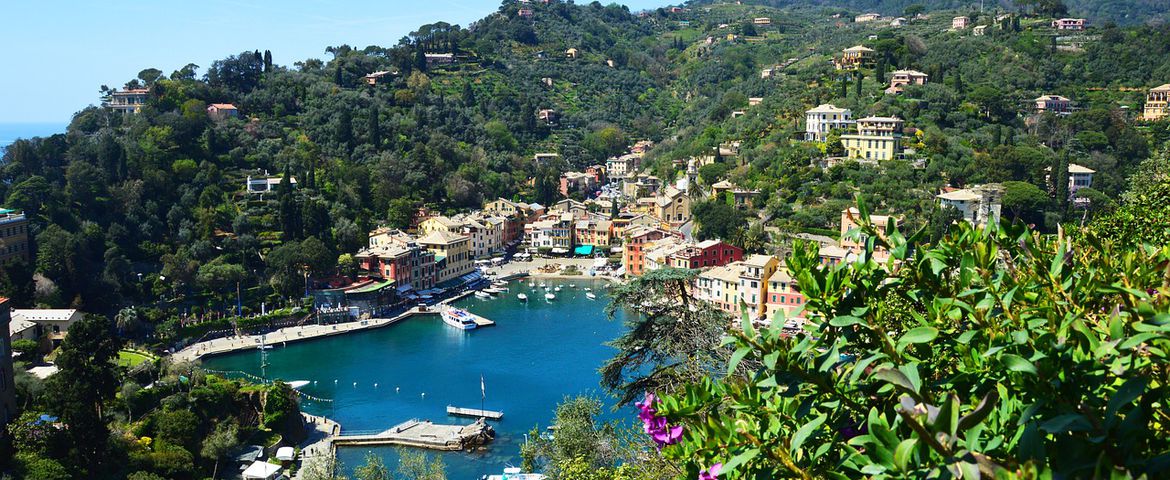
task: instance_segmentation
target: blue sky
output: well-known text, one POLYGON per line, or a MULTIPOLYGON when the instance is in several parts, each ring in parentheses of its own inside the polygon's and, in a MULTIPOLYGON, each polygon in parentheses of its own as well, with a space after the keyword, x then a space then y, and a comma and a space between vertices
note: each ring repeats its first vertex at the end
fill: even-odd
MULTIPOLYGON (((312 0, 207 0, 172 2, 58 0, 7 2, 2 8, 6 21, 0 31, 0 45, 5 46, 5 68, 0 77, 0 123, 68 122, 72 114, 88 105, 100 103, 98 92, 101 85, 120 86, 146 67, 157 68, 168 74, 189 63, 200 65, 199 76, 215 60, 246 50, 271 50, 276 64, 287 65, 306 58, 327 58, 326 46, 346 44, 360 48, 369 45, 389 46, 420 25, 440 21, 465 26, 499 8, 499 0, 381 0, 332 1, 312 0)), ((620 2, 635 10, 662 6, 670 0, 628 0, 620 2)))

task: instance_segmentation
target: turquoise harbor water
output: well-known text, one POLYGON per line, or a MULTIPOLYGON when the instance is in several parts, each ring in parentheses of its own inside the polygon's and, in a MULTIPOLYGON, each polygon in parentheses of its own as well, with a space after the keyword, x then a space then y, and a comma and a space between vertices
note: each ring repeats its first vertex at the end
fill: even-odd
MULTIPOLYGON (((240 370, 274 379, 311 381, 303 390, 314 396, 333 399, 332 404, 304 402, 302 409, 338 420, 346 431, 383 430, 410 418, 429 419, 439 423, 470 423, 468 419, 446 417, 446 405, 480 408, 480 375, 485 379, 487 397, 484 408, 505 412, 502 421, 492 422, 498 434, 486 453, 442 453, 450 479, 478 479, 482 474, 500 473, 507 464, 519 465, 519 446, 524 440, 523 435, 538 424, 543 428, 551 422, 555 407, 566 395, 595 394, 601 397, 597 368, 615 352, 604 344, 622 333, 621 314, 612 322, 603 314, 607 299, 602 281, 584 280, 544 282, 563 286, 554 302, 545 302, 544 291, 534 292, 525 283, 511 282, 509 291, 490 301, 468 297, 455 304, 497 322, 496 326, 462 332, 444 324, 438 316, 415 317, 382 329, 279 346, 267 352, 268 366, 262 371, 259 351, 247 351, 206 359, 206 367, 223 370, 240 370), (592 301, 585 296, 583 287, 590 286, 599 298, 592 301), (515 298, 521 291, 530 297, 527 306, 515 298)), ((343 448, 338 456, 348 470, 362 464, 368 450, 383 456, 392 470, 397 463, 392 448, 362 448, 343 448)))

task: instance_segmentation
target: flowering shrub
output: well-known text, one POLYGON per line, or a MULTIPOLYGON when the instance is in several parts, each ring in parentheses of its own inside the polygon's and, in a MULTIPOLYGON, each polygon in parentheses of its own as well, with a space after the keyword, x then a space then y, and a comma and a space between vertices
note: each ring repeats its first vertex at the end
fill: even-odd
POLYGON ((1166 417, 1170 320, 1170 246, 1122 249, 1089 233, 1075 242, 1061 236, 1042 236, 1018 226, 976 229, 964 224, 934 246, 923 243, 922 231, 906 237, 891 226, 873 227, 862 204, 859 235, 867 246, 857 260, 830 267, 820 264, 816 249, 800 244, 786 262, 806 299, 804 332, 791 338, 781 333, 782 317, 760 331, 747 320, 724 340, 733 351, 725 378, 693 382, 659 398, 647 397, 641 414, 649 432, 664 439, 661 454, 683 465, 685 478, 1005 478, 1170 477, 1170 417, 1166 417), (889 252, 889 260, 880 262, 872 255, 877 247, 889 252), (681 426, 676 444, 671 428, 681 426))

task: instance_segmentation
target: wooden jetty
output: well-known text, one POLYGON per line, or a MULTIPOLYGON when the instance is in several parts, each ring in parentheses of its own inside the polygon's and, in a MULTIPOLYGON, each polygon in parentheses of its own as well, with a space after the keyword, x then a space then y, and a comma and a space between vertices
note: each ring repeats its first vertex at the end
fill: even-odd
POLYGON ((493 420, 500 420, 503 416, 503 412, 478 409, 457 407, 448 405, 446 409, 448 415, 469 417, 478 418, 485 418, 493 420))
POLYGON ((485 444, 493 439, 495 434, 494 429, 481 419, 470 425, 445 425, 414 419, 404 422, 385 431, 372 434, 363 434, 351 435, 344 433, 334 438, 333 447, 350 446, 397 445, 446 451, 456 451, 474 448, 485 444))

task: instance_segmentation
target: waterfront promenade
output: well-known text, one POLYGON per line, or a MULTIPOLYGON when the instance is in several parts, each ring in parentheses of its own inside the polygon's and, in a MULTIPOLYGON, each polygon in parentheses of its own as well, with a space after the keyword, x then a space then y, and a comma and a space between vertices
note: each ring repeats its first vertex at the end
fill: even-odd
MULTIPOLYGON (((258 348, 263 344, 276 346, 282 344, 384 327, 419 314, 437 314, 438 310, 432 308, 424 312, 413 308, 392 318, 378 318, 324 325, 312 324, 282 328, 263 335, 246 335, 220 338, 199 342, 186 347, 170 355, 175 362, 195 361, 207 356, 258 348)), ((617 281, 613 277, 580 275, 566 275, 555 273, 542 273, 540 268, 551 263, 563 266, 574 265, 582 272, 587 271, 594 260, 590 258, 553 258, 509 263, 487 270, 502 278, 520 275, 526 272, 536 278, 576 280, 600 279, 610 281, 617 281)), ((447 304, 472 294, 470 290, 443 301, 439 304, 447 304)))

